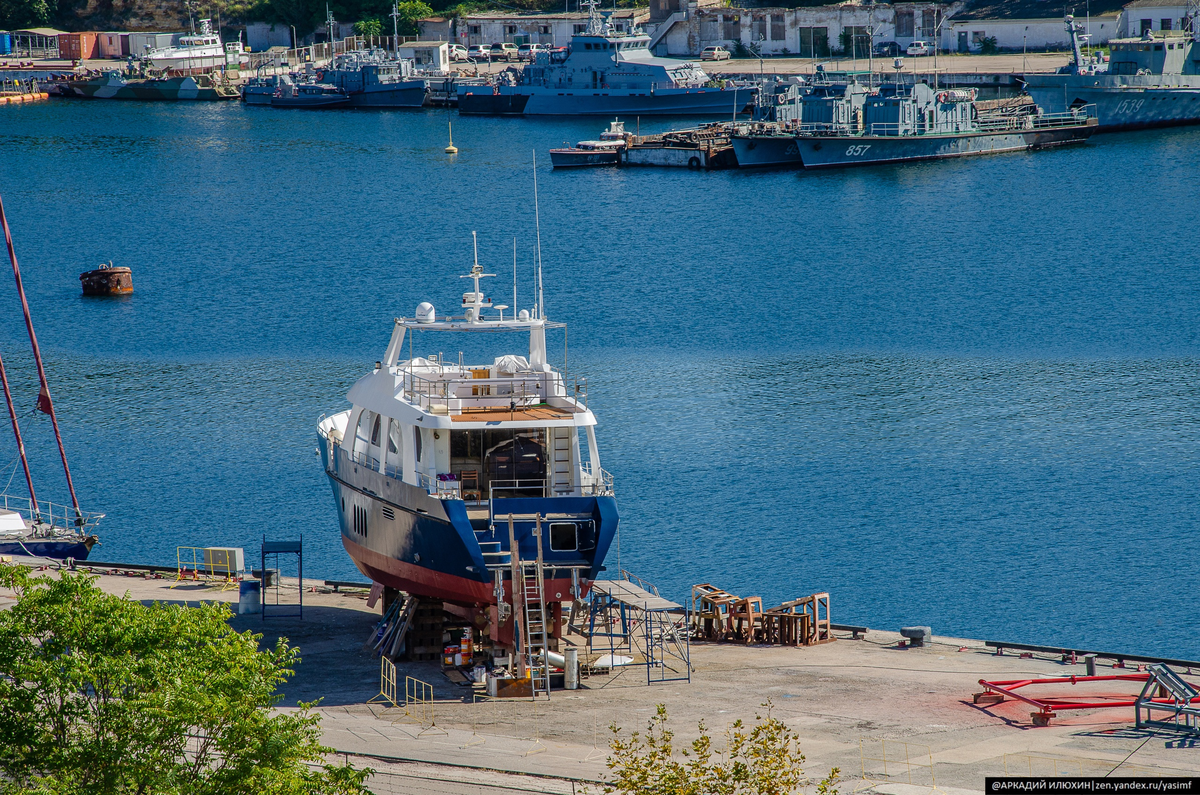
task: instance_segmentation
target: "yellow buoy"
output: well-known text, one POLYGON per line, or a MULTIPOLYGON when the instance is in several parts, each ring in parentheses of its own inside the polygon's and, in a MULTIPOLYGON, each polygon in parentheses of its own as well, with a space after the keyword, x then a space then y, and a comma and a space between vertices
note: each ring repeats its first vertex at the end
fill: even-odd
POLYGON ((449 130, 449 145, 444 149, 445 153, 450 154, 458 154, 458 148, 454 146, 452 136, 452 123, 448 122, 449 130))

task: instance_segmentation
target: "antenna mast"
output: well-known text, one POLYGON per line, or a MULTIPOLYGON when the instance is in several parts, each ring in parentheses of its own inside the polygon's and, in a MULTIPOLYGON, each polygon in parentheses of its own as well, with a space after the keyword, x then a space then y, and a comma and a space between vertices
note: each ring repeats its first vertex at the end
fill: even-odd
MULTIPOLYGON (((537 245, 537 281, 536 285, 537 295, 536 316, 540 319, 545 319, 542 277, 542 262, 540 238, 540 219, 537 184, 536 159, 536 148, 533 152, 533 167, 535 210, 535 222, 537 245)), ((591 7, 594 14, 594 0, 591 7)))
POLYGON ((515 320, 518 312, 517 305, 517 240, 514 235, 513 242, 513 305, 512 313, 515 320))

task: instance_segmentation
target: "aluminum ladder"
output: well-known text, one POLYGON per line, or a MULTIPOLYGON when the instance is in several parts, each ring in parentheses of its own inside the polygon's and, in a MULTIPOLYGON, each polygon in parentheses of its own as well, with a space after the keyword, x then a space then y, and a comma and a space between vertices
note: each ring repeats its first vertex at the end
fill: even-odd
POLYGON ((514 613, 520 618, 515 639, 521 644, 516 656, 520 663, 518 676, 529 676, 533 699, 544 693, 548 698, 550 667, 547 653, 549 635, 544 590, 544 560, 542 534, 542 517, 539 513, 532 517, 535 521, 536 559, 522 561, 515 531, 515 515, 508 514, 510 582, 514 613))

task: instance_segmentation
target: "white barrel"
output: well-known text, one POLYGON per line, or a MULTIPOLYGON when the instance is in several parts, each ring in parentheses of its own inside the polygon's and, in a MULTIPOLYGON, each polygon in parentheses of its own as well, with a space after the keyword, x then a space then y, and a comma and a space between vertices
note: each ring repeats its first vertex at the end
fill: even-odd
POLYGON ((565 650, 564 685, 566 690, 577 690, 579 687, 579 673, 578 650, 577 648, 572 647, 565 650))

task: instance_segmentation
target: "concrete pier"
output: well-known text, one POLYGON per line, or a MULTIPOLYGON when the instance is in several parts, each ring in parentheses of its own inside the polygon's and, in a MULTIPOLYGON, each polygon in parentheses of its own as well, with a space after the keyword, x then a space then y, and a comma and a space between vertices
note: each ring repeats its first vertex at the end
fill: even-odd
MULTIPOLYGON (((371 785, 377 792, 572 792, 572 785, 604 778, 610 725, 641 730, 659 702, 667 706, 679 746, 695 737, 697 721, 704 720, 719 745, 725 728, 736 719, 751 723, 769 698, 772 712, 801 735, 807 773, 816 782, 836 766, 843 772, 845 794, 869 789, 882 795, 924 795, 936 788, 949 795, 979 791, 985 775, 1192 775, 1200 773, 1200 757, 1178 733, 1136 731, 1132 708, 1063 712, 1046 728, 1033 728, 1030 705, 1011 701, 995 705, 974 705, 979 680, 1085 675, 1085 659, 1070 665, 1054 654, 997 655, 980 641, 936 636, 921 648, 899 648, 900 633, 871 630, 862 641, 840 632, 836 642, 805 648, 692 643, 693 681, 646 685, 645 668, 622 668, 614 675, 583 677, 579 691, 554 691, 549 701, 489 700, 473 687, 452 683, 435 663, 398 663, 400 682, 408 675, 433 685, 432 726, 394 707, 366 703, 379 692, 380 661, 361 649, 379 615, 366 607, 366 592, 323 587, 316 580, 304 594, 304 619, 233 616, 233 627, 263 633, 264 647, 281 635, 300 648, 302 662, 283 690, 281 709, 293 709, 297 701, 319 699, 325 743, 356 763, 381 770, 371 785), (890 759, 886 776, 876 759, 890 759)), ((235 610, 239 592, 208 586, 140 575, 99 575, 100 588, 138 600, 199 604, 202 599, 229 602, 235 610)), ((12 605, 12 595, 0 589, 0 610, 12 605)), ((1098 673, 1112 673, 1101 660, 1098 673)))

